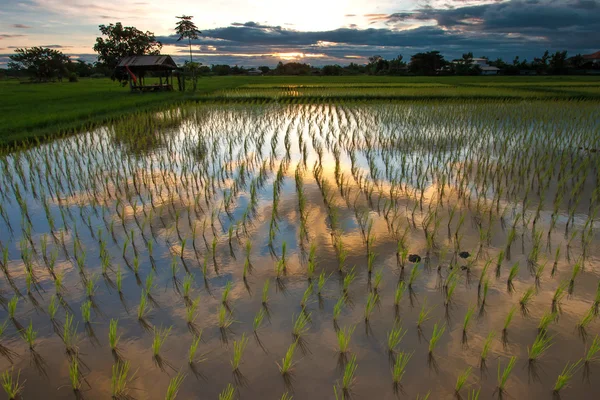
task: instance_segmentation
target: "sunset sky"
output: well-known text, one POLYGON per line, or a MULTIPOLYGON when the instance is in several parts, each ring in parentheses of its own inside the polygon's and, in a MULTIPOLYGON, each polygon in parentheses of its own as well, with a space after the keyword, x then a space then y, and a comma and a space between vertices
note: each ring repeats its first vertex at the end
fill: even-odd
POLYGON ((542 54, 545 49, 552 51, 567 49, 570 55, 591 53, 600 50, 600 0, 304 0, 300 1, 270 0, 253 1, 231 0, 200 1, 194 0, 181 0, 174 2, 159 0, 0 0, 0 68, 7 63, 8 57, 17 47, 48 46, 88 61, 96 60, 92 47, 99 33, 97 25, 118 22, 153 32, 164 45, 162 52, 176 56, 177 61, 182 62, 187 54, 187 43, 177 42, 173 30, 178 14, 192 15, 203 36, 192 45, 195 58, 204 64, 228 63, 247 66, 274 65, 279 61, 299 61, 317 65, 336 63, 345 65, 351 62, 364 63, 370 55, 378 54, 390 59, 401 53, 407 61, 413 53, 438 49, 448 58, 458 57, 465 52, 472 51, 475 56, 502 57, 509 61, 516 55, 529 59, 542 54))

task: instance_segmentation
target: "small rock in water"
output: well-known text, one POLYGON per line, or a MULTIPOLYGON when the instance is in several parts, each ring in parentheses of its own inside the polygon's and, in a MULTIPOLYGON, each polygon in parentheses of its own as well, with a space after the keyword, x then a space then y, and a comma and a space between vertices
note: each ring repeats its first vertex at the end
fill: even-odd
POLYGON ((470 253, 466 251, 463 251, 459 253, 459 256, 464 259, 468 258, 470 255, 470 253))
POLYGON ((419 255, 413 254, 411 254, 408 256, 408 260, 413 263, 416 263, 421 261, 421 257, 419 255))

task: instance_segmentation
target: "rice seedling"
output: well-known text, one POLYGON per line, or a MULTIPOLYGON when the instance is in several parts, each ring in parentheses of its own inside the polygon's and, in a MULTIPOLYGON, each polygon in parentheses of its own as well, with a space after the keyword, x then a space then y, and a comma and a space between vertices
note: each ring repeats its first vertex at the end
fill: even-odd
POLYGON ((356 378, 355 376, 358 365, 356 361, 356 356, 352 355, 346 364, 344 370, 342 381, 342 389, 343 393, 347 396, 350 394, 352 387, 355 384, 356 378))
POLYGON ((566 281, 562 281, 558 286, 555 291, 553 295, 552 302, 552 312, 556 312, 560 311, 561 305, 562 300, 567 293, 567 290, 570 284, 566 281))
POLYGON ((253 322, 253 330, 255 333, 261 328, 266 312, 265 314, 264 308, 260 308, 256 315, 255 316, 253 322))
POLYGON ((575 263, 572 270, 571 277, 569 284, 569 289, 571 292, 573 291, 576 277, 579 275, 582 269, 583 263, 582 259, 580 257, 575 263))
POLYGON ((266 306, 268 303, 269 296, 268 295, 270 283, 270 279, 266 279, 262 289, 262 302, 263 306, 266 306))
POLYGON ((568 362, 566 364, 562 371, 558 376, 553 389, 553 393, 558 393, 565 388, 569 387, 569 383, 579 368, 579 364, 580 364, 582 360, 577 361, 572 363, 568 362))
POLYGON ((68 313, 65 316, 65 321, 63 325, 63 331, 62 338, 66 348, 67 354, 72 354, 77 352, 77 339, 78 341, 77 326, 73 324, 73 315, 68 313))
POLYGON ((529 362, 534 362, 538 360, 552 345, 552 338, 547 336, 544 332, 540 332, 536 337, 532 345, 527 347, 528 352, 529 362))
POLYGON ((383 274, 382 270, 380 270, 376 272, 375 275, 373 282, 372 288, 374 292, 377 292, 379 288, 383 278, 383 274))
POLYGON ((445 331, 446 330, 446 326, 445 324, 440 327, 435 322, 433 330, 432 335, 429 342, 429 354, 432 355, 434 350, 445 331))
POLYGON ((148 300, 147 293, 143 289, 141 294, 140 301, 140 302, 138 306, 138 320, 144 320, 145 317, 148 311, 148 306, 147 302, 148 300))
POLYGON ((294 341, 289 347, 284 357, 281 362, 281 364, 277 363, 281 374, 285 376, 291 373, 294 365, 293 358, 297 344, 297 341, 294 341))
POLYGON ((293 336, 297 339, 305 335, 310 329, 308 325, 310 321, 310 313, 306 314, 305 312, 301 312, 295 320, 292 331, 293 336))
POLYGON ((387 346, 389 354, 394 354, 397 350, 397 349, 408 330, 403 329, 399 321, 395 321, 394 325, 387 335, 387 346))
POLYGON ((478 400, 479 398, 481 389, 476 389, 478 390, 473 389, 469 392, 468 393, 468 400, 478 400))
POLYGON ((162 327, 157 329, 155 326, 153 329, 153 339, 152 346, 153 356, 156 358, 160 357, 160 351, 162 348, 172 329, 172 325, 171 327, 167 328, 162 327))
POLYGON ((304 292, 300 304, 303 309, 305 309, 307 305, 308 305, 310 300, 310 296, 312 296, 313 290, 313 285, 311 284, 309 284, 307 288, 304 292))
POLYGON ((82 302, 81 309, 82 317, 83 321, 87 324, 89 324, 91 320, 91 312, 92 304, 89 300, 83 303, 82 302))
POLYGON ((347 353, 349 348, 351 337, 355 329, 355 326, 351 327, 345 327, 336 331, 337 341, 338 341, 339 353, 343 354, 347 353))
POLYGON ((71 384, 71 386, 74 392, 79 392, 82 386, 82 382, 79 369, 79 364, 77 358, 73 358, 70 363, 69 366, 69 376, 71 384))
POLYGON ((224 305, 221 305, 218 316, 218 322, 219 328, 223 329, 227 329, 232 325, 234 321, 231 315, 228 311, 224 305))
POLYGON ((396 288, 394 295, 394 304, 396 308, 399 306, 402 299, 406 290, 406 286, 404 282, 402 281, 401 281, 396 288))
POLYGON ((587 311, 581 318, 578 322, 576 326, 582 336, 586 336, 586 330, 590 323, 594 320, 595 316, 595 312, 594 308, 591 308, 587 310, 587 311))
POLYGON ((518 262, 511 267, 507 281, 507 287, 509 291, 510 291, 514 290, 514 286, 513 281, 514 279, 517 275, 519 271, 519 266, 518 262))
POLYGON ((20 382, 20 370, 18 373, 16 378, 13 378, 13 368, 10 369, 3 372, 1 376, 2 384, 4 390, 7 395, 8 400, 16 400, 20 398, 21 394, 24 389, 23 383, 20 382))
POLYGON ((409 290, 413 288, 412 287, 413 284, 420 275, 421 274, 421 270, 419 268, 419 263, 416 263, 413 267, 410 274, 408 286, 409 290))
POLYGON ((37 332, 33 329, 32 322, 30 319, 29 325, 22 332, 21 330, 21 334, 23 338, 29 346, 30 350, 33 350, 35 345, 35 340, 37 337, 37 332))
POLYGON ((480 357, 482 366, 483 365, 484 365, 487 360, 489 352, 490 351, 493 340, 495 337, 496 333, 492 330, 486 337, 484 341, 482 351, 480 357))
POLYGON ((457 377, 457 380, 455 386, 455 393, 458 397, 460 392, 467 382, 470 376, 471 372, 471 367, 469 367, 457 377))
POLYGON ((600 350, 600 336, 596 335, 593 340, 589 347, 586 351, 584 358, 585 363, 588 364, 594 362, 598 359, 596 355, 600 350))
POLYGON ((233 341, 233 359, 231 360, 231 364, 233 371, 237 371, 239 368, 243 354, 247 345, 248 341, 244 333, 239 341, 233 341))
POLYGON ((552 322, 556 321, 558 316, 557 316, 556 312, 551 311, 545 313, 540 320, 539 324, 538 325, 538 332, 547 332, 547 330, 549 326, 552 322))
POLYGON ((516 363, 516 357, 512 356, 509 360, 508 364, 505 367, 501 373, 500 360, 498 364, 498 368, 497 381, 498 385, 496 389, 501 396, 506 392, 506 385, 513 369, 516 363))
POLYGON ((230 382, 225 389, 219 394, 218 399, 219 400, 233 400, 235 396, 235 389, 234 387, 230 382))
POLYGON ((344 293, 347 293, 351 283, 355 280, 356 276, 355 270, 355 266, 344 276, 342 288, 344 293))
POLYGON ((365 305, 365 310, 364 314, 365 322, 368 322, 371 315, 379 299, 379 295, 375 293, 369 293, 366 304, 365 305))
POLYGON ((174 400, 177 396, 177 395, 186 376, 183 373, 179 372, 171 379, 167 388, 167 392, 165 398, 165 400, 174 400))
POLYGON ((434 307, 428 309, 427 306, 427 299, 425 299, 420 311, 417 322, 417 329, 421 329, 422 325, 426 320, 430 319, 430 315, 434 308, 434 307))
POLYGON ((118 326, 118 320, 112 319, 111 318, 109 325, 109 343, 111 350, 116 351, 120 337, 117 332, 118 326))
POLYGON ((529 309, 529 304, 531 300, 535 294, 535 287, 530 287, 524 292, 519 301, 522 313, 527 316, 529 309))
POLYGON ((468 308, 463 321, 463 335, 466 334, 469 328, 472 321, 472 318, 475 311, 476 306, 472 306, 468 308))
POLYGON ((8 314, 9 312, 9 317, 13 320, 15 319, 15 315, 18 302, 18 298, 15 294, 7 304, 8 314))
POLYGON ((55 319, 56 314, 58 310, 57 299, 56 295, 52 295, 50 299, 50 301, 48 305, 48 313, 51 321, 54 321, 55 319))
POLYGON ((393 365, 392 372, 392 376, 393 382, 395 387, 400 387, 402 379, 405 374, 408 363, 412 357, 413 353, 406 353, 402 352, 397 354, 393 365))
POLYGON ((185 278, 184 278, 182 286, 184 299, 189 299, 189 294, 191 290, 192 285, 194 281, 194 276, 190 274, 186 274, 185 278))
POLYGON ((129 386, 135 378, 135 373, 131 376, 129 376, 130 364, 128 360, 124 362, 118 362, 113 364, 112 368, 111 385, 111 389, 112 399, 119 400, 125 400, 130 398, 129 392, 131 390, 129 386))
MULTIPOLYGON (((192 341, 188 350, 188 363, 191 365, 195 363, 197 361, 196 356, 197 350, 202 337, 202 330, 198 330, 200 331, 197 331, 197 335, 193 335, 192 341)), ((199 360, 202 361, 204 360, 199 360)))
POLYGON ((318 284, 317 285, 318 289, 317 291, 318 295, 321 295, 324 287, 328 279, 328 278, 323 270, 319 276, 318 284))

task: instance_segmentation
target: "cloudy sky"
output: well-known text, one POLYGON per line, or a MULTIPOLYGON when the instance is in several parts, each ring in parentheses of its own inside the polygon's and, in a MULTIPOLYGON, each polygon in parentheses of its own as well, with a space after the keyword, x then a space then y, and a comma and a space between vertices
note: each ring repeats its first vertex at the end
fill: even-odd
POLYGON ((475 56, 501 57, 511 61, 515 55, 529 59, 542 54, 545 49, 552 51, 567 49, 571 55, 591 53, 600 50, 600 0, 285 0, 179 0, 175 2, 160 0, 0 0, 0 67, 7 62, 7 57, 16 47, 49 46, 88 61, 96 61, 92 47, 99 32, 98 25, 118 22, 153 32, 164 45, 163 53, 174 55, 177 61, 183 61, 189 49, 172 35, 177 15, 192 15, 203 36, 193 46, 194 56, 204 64, 226 63, 247 66, 274 65, 279 61, 301 61, 316 65, 335 63, 344 65, 351 62, 364 63, 370 55, 378 54, 390 59, 401 53, 407 61, 413 53, 438 49, 449 59, 471 50, 475 56))

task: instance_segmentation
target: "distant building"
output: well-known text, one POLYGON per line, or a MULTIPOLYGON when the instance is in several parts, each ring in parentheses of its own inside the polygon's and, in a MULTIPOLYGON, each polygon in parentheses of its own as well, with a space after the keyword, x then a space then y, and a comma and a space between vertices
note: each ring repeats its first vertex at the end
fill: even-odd
POLYGON ((583 59, 587 62, 592 62, 592 64, 600 64, 600 51, 594 53, 593 54, 583 55, 583 59))
POLYGON ((497 75, 500 70, 499 68, 492 66, 488 65, 488 60, 484 58, 473 58, 472 61, 473 65, 478 65, 481 71, 481 75, 497 75))

